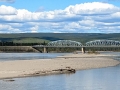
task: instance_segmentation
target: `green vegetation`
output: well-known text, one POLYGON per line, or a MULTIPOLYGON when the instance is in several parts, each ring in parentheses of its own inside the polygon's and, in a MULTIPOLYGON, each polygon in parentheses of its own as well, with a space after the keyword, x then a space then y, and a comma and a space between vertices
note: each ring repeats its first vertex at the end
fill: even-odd
POLYGON ((18 39, 13 40, 13 43, 41 43, 45 42, 48 43, 50 41, 48 40, 36 38, 21 38, 23 39, 20 39, 16 40, 18 39))
POLYGON ((82 43, 84 43, 92 40, 105 39, 112 40, 116 40, 120 41, 120 33, 103 34, 100 33, 21 33, 17 34, 0 34, 0 41, 3 42, 12 42, 19 43, 17 42, 22 43, 42 43, 44 40, 46 43, 50 41, 63 40, 71 40, 78 41, 82 43))

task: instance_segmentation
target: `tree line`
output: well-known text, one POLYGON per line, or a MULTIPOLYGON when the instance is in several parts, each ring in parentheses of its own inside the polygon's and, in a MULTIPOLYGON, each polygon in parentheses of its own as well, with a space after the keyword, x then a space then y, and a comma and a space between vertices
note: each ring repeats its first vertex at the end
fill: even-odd
POLYGON ((17 43, 10 41, 12 42, 8 42, 6 41, 4 42, 0 42, 0 46, 27 46, 40 45, 46 45, 47 43, 45 41, 41 43, 17 43))

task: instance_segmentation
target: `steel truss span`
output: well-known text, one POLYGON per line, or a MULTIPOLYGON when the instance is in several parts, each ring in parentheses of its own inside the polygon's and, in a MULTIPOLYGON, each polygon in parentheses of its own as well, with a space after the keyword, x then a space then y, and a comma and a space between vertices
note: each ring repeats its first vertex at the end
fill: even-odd
POLYGON ((110 40, 93 40, 95 41, 90 41, 86 43, 86 46, 120 46, 120 41, 110 40))
POLYGON ((72 46, 71 47, 75 46, 75 47, 79 46, 83 46, 82 43, 76 41, 68 40, 59 40, 55 41, 49 42, 47 46, 53 46, 64 47, 68 46, 68 47, 72 46))

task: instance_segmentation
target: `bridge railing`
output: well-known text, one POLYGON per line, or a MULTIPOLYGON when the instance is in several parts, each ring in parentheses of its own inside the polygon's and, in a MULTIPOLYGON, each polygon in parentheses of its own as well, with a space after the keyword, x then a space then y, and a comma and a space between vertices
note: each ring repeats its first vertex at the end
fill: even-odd
POLYGON ((53 46, 64 47, 77 46, 83 46, 82 43, 76 41, 68 40, 59 40, 57 41, 53 41, 48 43, 47 46, 53 46))
POLYGON ((95 41, 90 41, 85 44, 87 46, 120 46, 120 41, 110 40, 93 40, 95 41))

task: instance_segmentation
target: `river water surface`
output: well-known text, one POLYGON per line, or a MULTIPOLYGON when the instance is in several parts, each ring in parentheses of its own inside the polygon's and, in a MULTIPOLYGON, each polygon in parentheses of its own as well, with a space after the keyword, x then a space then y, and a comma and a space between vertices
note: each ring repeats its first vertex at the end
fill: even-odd
POLYGON ((43 59, 54 58, 58 56, 61 56, 69 53, 0 53, 0 61, 7 61, 20 60, 30 60, 39 59, 43 59))
MULTIPOLYGON (((117 66, 114 66, 114 67, 108 67, 108 68, 100 68, 100 69, 81 70, 81 71, 77 71, 75 74, 59 74, 59 75, 48 75, 49 76, 27 77, 27 78, 16 78, 14 79, 15 81, 12 82, 7 82, 8 81, 0 80, 0 90, 120 90, 120 65, 117 66)), ((51 58, 55 57, 60 55, 63 55, 63 54, 49 54, 49 55, 44 55, 44 56, 49 56, 51 58)), ((13 53, 12 55, 9 56, 9 55, 7 56, 4 54, 4 56, 3 56, 2 55, 0 56, 0 60, 3 60, 3 58, 1 58, 1 56, 4 57, 4 60, 6 60, 5 57, 12 57, 12 55, 14 55, 13 53)), ((113 54, 118 56, 120 55, 120 53, 108 53, 113 55, 113 54)), ((22 53, 20 54, 22 58, 25 57, 25 55, 27 55, 27 54, 24 54, 22 53), (22 55, 21 54, 23 54, 24 56, 22 57, 22 55)), ((34 58, 35 58, 35 55, 34 54, 30 54, 33 55, 34 58)), ((38 55, 36 55, 38 59, 38 55)), ((108 54, 107 52, 106 54, 108 54)), ((18 56, 16 55, 16 57, 18 56)), ((14 61, 15 59, 13 59, 14 61)))

